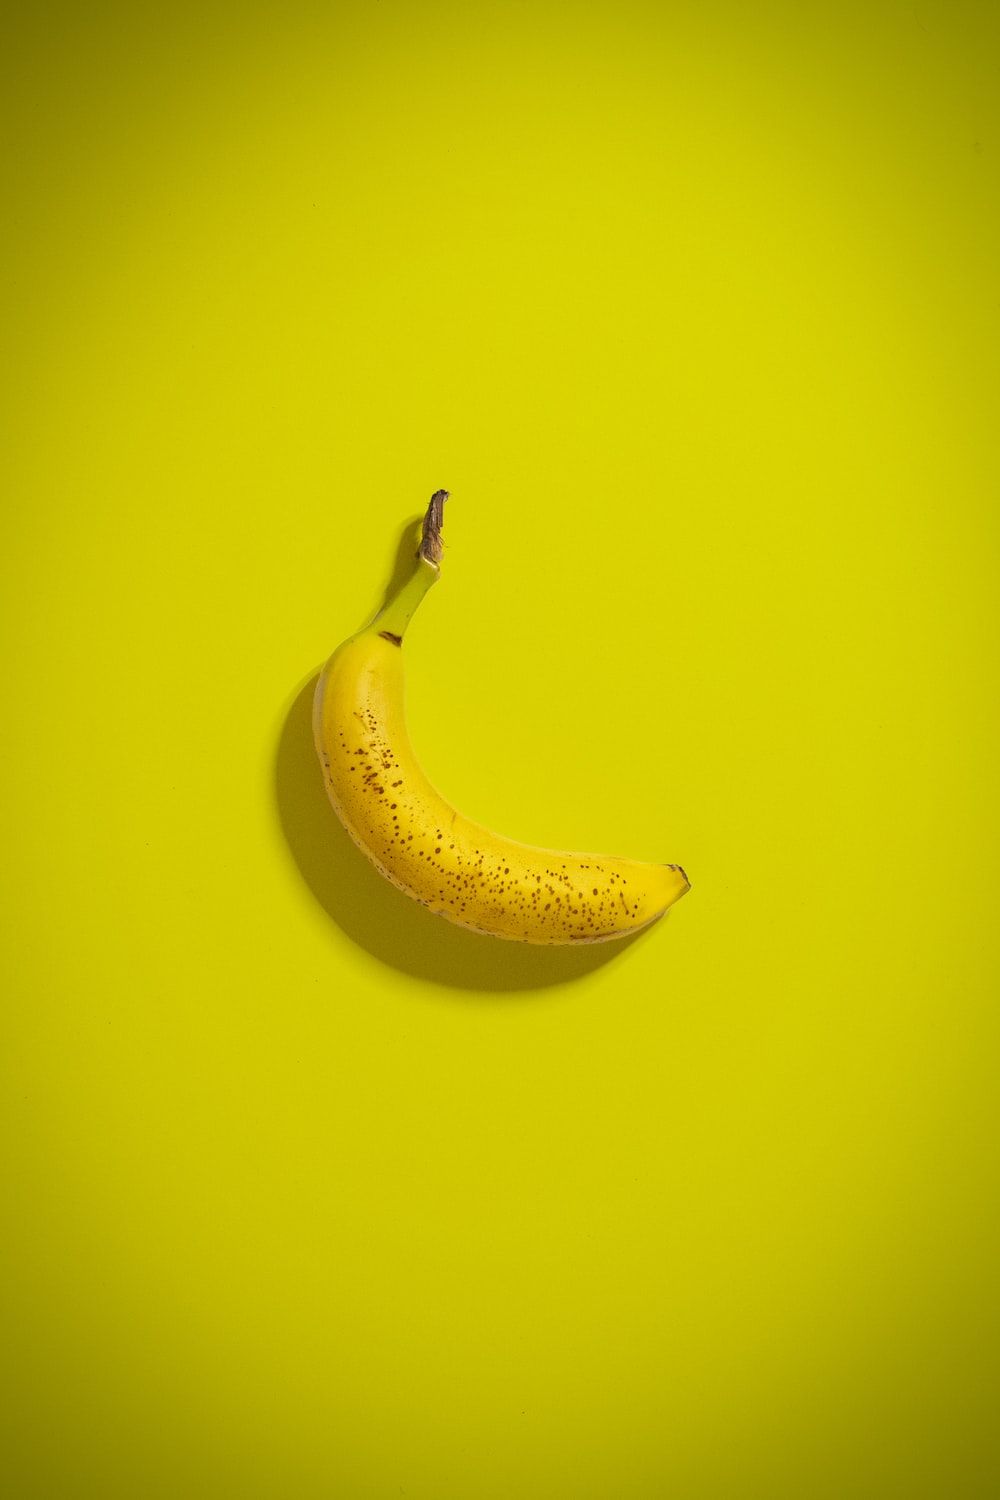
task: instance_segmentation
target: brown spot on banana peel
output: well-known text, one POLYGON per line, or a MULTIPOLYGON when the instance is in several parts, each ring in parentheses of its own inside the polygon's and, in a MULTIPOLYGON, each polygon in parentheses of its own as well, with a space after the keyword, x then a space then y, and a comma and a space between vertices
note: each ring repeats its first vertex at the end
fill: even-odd
POLYGON ((398 647, 401 647, 401 636, 390 631, 379 631, 380 638, 384 639, 398 647))

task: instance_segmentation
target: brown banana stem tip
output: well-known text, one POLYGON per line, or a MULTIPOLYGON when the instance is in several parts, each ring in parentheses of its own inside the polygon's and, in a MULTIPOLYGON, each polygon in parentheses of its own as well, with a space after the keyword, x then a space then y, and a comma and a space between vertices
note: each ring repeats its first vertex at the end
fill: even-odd
POLYGON ((440 564, 443 553, 443 545, 441 537, 444 502, 449 498, 449 492, 443 489, 435 492, 431 498, 424 518, 421 542, 417 555, 437 568, 440 564))

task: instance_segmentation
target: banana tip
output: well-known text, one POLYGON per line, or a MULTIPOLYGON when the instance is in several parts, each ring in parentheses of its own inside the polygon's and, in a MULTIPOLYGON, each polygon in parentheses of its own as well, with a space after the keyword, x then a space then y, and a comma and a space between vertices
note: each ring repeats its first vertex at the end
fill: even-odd
POLYGON ((686 883, 688 889, 691 889, 691 881, 683 867, 678 864, 668 864, 668 868, 680 874, 686 883))

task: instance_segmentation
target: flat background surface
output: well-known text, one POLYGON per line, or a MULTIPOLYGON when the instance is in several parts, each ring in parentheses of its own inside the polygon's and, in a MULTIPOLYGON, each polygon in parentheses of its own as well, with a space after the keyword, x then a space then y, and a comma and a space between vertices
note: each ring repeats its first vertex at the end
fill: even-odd
POLYGON ((31 7, 4 37, 3 817, 5 1485, 11 1496, 618 1500, 996 1495, 996 1312, 997 672, 998 25, 996 7, 967 4, 622 4, 31 7), (440 924, 371 875, 328 814, 307 733, 307 686, 320 663, 378 604, 402 526, 440 485, 451 488, 444 575, 407 639, 411 731, 427 772, 463 811, 524 840, 683 862, 694 887, 663 924, 630 945, 564 955, 498 945, 440 924))

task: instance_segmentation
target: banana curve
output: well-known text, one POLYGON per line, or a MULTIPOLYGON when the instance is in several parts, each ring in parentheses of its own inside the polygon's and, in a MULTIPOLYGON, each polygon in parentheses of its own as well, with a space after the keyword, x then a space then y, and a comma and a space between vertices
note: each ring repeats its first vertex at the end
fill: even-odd
POLYGON ((649 926, 691 887, 681 866, 652 864, 618 857, 539 848, 500 835, 460 813, 431 785, 414 753, 405 722, 402 638, 415 610, 439 571, 422 544, 414 574, 368 627, 342 644, 326 663, 317 685, 314 712, 314 736, 330 801, 349 835, 387 880, 436 914, 473 931, 513 941, 550 945, 608 942, 649 926))

